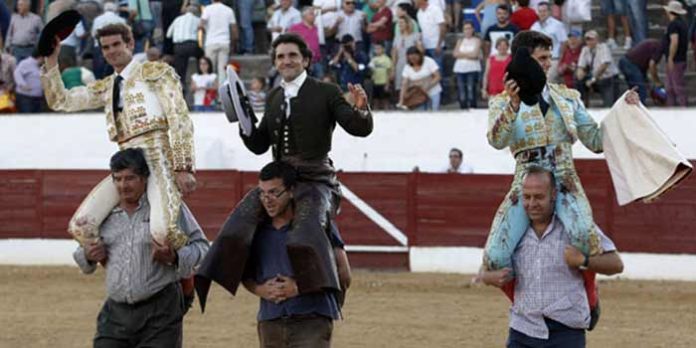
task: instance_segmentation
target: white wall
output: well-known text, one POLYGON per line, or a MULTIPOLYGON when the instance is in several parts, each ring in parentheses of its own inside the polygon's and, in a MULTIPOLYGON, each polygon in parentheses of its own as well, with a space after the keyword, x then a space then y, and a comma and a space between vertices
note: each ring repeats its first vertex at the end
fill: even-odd
MULTIPOLYGON (((438 171, 446 167, 448 151, 451 147, 460 147, 464 152, 466 161, 474 166, 476 173, 513 173, 514 162, 507 150, 498 151, 489 146, 486 139, 487 111, 480 109, 467 112, 411 113, 395 112, 375 113, 375 129, 372 135, 366 138, 351 137, 341 130, 335 132, 332 156, 337 168, 349 171, 405 172, 417 165, 424 171, 438 171)), ((103 114, 45 114, 28 116, 0 116, 0 169, 107 169, 108 159, 117 149, 116 145, 108 141, 103 114)), ((201 169, 222 169, 257 170, 271 159, 270 153, 257 156, 248 151, 239 138, 237 125, 228 123, 221 113, 194 114, 197 167, 201 169)), ((696 159, 696 109, 654 109, 652 114, 655 120, 689 158, 696 159)), ((578 143, 575 147, 576 158, 602 158, 589 152, 578 143)), ((604 117, 608 110, 598 109, 591 112, 597 120, 604 117)))

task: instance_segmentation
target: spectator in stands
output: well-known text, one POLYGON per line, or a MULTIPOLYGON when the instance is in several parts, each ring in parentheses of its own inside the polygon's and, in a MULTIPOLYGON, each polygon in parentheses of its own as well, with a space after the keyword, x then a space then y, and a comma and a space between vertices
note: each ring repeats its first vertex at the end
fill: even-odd
POLYGON ((517 26, 519 30, 529 30, 533 24, 539 20, 539 18, 535 10, 529 7, 529 0, 517 0, 518 7, 516 11, 511 14, 510 18, 510 22, 516 26, 517 26))
POLYGON ((417 47, 412 47, 407 50, 407 59, 408 63, 403 70, 401 92, 398 106, 403 106, 407 92, 412 87, 417 87, 423 90, 427 94, 428 98, 427 102, 420 107, 424 110, 438 111, 440 106, 440 96, 442 89, 440 84, 441 78, 439 67, 433 59, 424 55, 417 47))
POLYGON ((315 24, 315 12, 314 8, 310 6, 307 6, 302 9, 302 21, 293 25, 288 28, 287 32, 299 34, 307 44, 312 53, 312 58, 309 72, 311 76, 320 79, 324 76, 324 66, 322 60, 322 53, 320 48, 319 35, 319 29, 315 24))
MULTIPOLYGON (((104 4, 104 12, 95 18, 90 31, 92 38, 97 38, 97 31, 109 24, 119 24, 117 23, 127 24, 125 19, 124 19, 117 14, 118 10, 117 4, 111 1, 106 1, 104 4)), ((96 79, 101 79, 113 73, 113 69, 105 60, 102 52, 99 46, 99 42, 95 39, 92 51, 93 54, 92 69, 96 79)))
POLYGON ((186 13, 176 18, 169 27, 165 37, 172 39, 174 52, 174 67, 181 80, 182 86, 186 86, 187 71, 189 59, 193 56, 197 61, 204 55, 201 49, 198 45, 198 39, 197 34, 200 23, 200 19, 196 14, 198 8, 194 5, 189 5, 186 9, 186 13))
POLYGON ((564 84, 570 88, 575 88, 575 76, 578 62, 583 47, 582 34, 578 29, 571 29, 564 49, 558 66, 558 75, 562 76, 564 84))
POLYGON ((495 96, 500 93, 505 89, 504 84, 504 79, 505 71, 512 58, 509 49, 509 40, 504 37, 499 37, 496 42, 496 54, 492 56, 488 57, 488 62, 486 66, 482 80, 482 95, 484 99, 495 96))
POLYGON ((551 9, 549 3, 545 1, 541 1, 538 5, 537 9, 539 20, 532 25, 531 30, 537 31, 546 34, 552 41, 552 55, 551 66, 547 78, 549 82, 557 83, 559 79, 558 68, 559 62, 561 55, 561 48, 565 43, 567 41, 568 35, 564 24, 551 16, 551 9))
POLYGON ((508 47, 513 38, 519 31, 518 27, 510 23, 509 16, 510 11, 508 5, 498 5, 496 12, 497 23, 491 26, 486 32, 484 36, 484 56, 486 57, 496 55, 495 51, 491 50, 491 43, 497 43, 499 38, 503 37, 507 39, 508 47))
POLYGON ((345 0, 343 3, 343 8, 337 15, 336 21, 333 27, 329 29, 329 33, 335 33, 336 39, 340 43, 345 35, 350 35, 355 42, 356 50, 362 52, 366 51, 362 41, 363 31, 366 25, 365 18, 365 14, 361 11, 356 9, 356 0, 345 0))
POLYGON ((618 70, 612 56, 612 52, 607 43, 601 43, 598 34, 595 30, 589 30, 584 36, 586 45, 582 49, 576 72, 576 89, 581 93, 586 105, 589 105, 589 92, 593 90, 597 92, 601 95, 604 107, 611 107, 616 99, 618 92, 618 70))
POLYGON ((16 59, 11 55, 0 51, 0 99, 7 97, 8 103, 4 105, 0 105, 0 111, 9 112, 15 112, 14 107, 9 102, 15 103, 12 95, 15 93, 14 71, 16 70, 16 59))
POLYGON ((414 32, 412 24, 415 23, 409 16, 398 18, 397 24, 400 29, 401 35, 395 38, 392 49, 392 61, 395 67, 392 71, 393 75, 393 82, 394 96, 401 96, 400 91, 402 84, 402 72, 407 63, 407 50, 412 47, 415 47, 422 52, 424 51, 422 45, 420 33, 414 32))
POLYGON ((425 50, 425 54, 433 59, 438 64, 441 73, 443 62, 443 50, 446 31, 446 26, 442 8, 436 5, 430 3, 430 0, 416 0, 417 7, 419 8, 417 16, 418 22, 422 32, 422 39, 425 50))
POLYGON ((657 71, 657 67, 664 53, 662 41, 655 39, 646 39, 638 44, 626 53, 626 55, 619 60, 619 68, 624 77, 629 88, 638 87, 638 92, 642 103, 645 104, 648 94, 649 85, 648 78, 657 86, 661 85, 657 71))
POLYGON ((336 29, 331 30, 336 24, 338 13, 341 7, 340 0, 314 0, 313 5, 319 12, 320 21, 316 21, 318 26, 320 22, 322 27, 318 28, 323 31, 323 35, 321 35, 320 36, 320 46, 322 51, 322 56, 325 58, 329 56, 336 46, 336 29), (321 36, 325 39, 321 40, 321 36))
POLYGON ((378 9, 366 28, 366 32, 370 34, 370 42, 373 49, 375 44, 381 45, 386 52, 390 52, 393 38, 393 18, 391 10, 386 5, 386 0, 374 0, 378 9))
POLYGON ((211 59, 205 56, 203 56, 198 59, 198 71, 191 76, 191 90, 193 93, 193 111, 200 112, 211 111, 215 111, 214 103, 217 98, 217 91, 218 81, 216 73, 213 70, 213 65, 211 59))
POLYGON ((133 33, 135 45, 133 53, 136 54, 145 51, 145 43, 150 41, 155 27, 155 22, 150 9, 148 0, 130 0, 126 1, 122 0, 119 3, 121 12, 126 13, 126 17, 133 33))
POLYGON ((226 74, 225 70, 231 51, 234 52, 235 44, 238 38, 238 32, 235 15, 234 11, 228 6, 220 2, 220 0, 213 0, 213 4, 205 7, 202 14, 199 28, 205 31, 206 36, 204 45, 205 55, 210 58, 220 83, 226 78, 226 74))
POLYGON ((485 0, 480 2, 477 6, 475 10, 475 15, 477 20, 480 24, 480 34, 485 35, 489 28, 496 24, 497 20, 497 10, 499 6, 507 4, 506 0, 485 0), (481 17, 481 11, 483 11, 483 17, 481 17))
POLYGON ((627 0, 605 0, 600 1, 602 13, 607 17, 607 32, 608 37, 607 44, 611 50, 615 50, 618 46, 615 39, 616 33, 616 16, 619 16, 622 24, 624 37, 624 49, 628 49, 632 46, 632 42, 630 26, 628 19, 626 15, 628 5, 627 0))
POLYGON ((463 160, 463 153, 460 149, 456 148, 452 148, 449 153, 449 164, 445 171, 446 173, 463 174, 470 174, 474 173, 473 167, 464 163, 463 160))
POLYGON ((369 64, 372 73, 373 91, 373 104, 374 108, 384 110, 389 109, 389 104, 390 76, 392 75, 393 65, 392 61, 385 52, 385 48, 382 43, 376 42, 378 43, 372 43, 374 50, 374 56, 369 64))
POLYGON ((237 9, 239 13, 239 25, 241 29, 241 38, 240 42, 241 46, 240 52, 244 54, 254 54, 254 41, 255 39, 253 21, 255 5, 259 1, 255 0, 239 0, 237 3, 237 9))
POLYGON ((663 7, 667 13, 669 19, 669 23, 663 38, 663 42, 667 64, 666 69, 666 81, 665 85, 667 92, 667 106, 673 106, 677 105, 687 107, 686 85, 684 76, 686 71, 686 61, 688 46, 687 25, 682 16, 687 13, 683 8, 681 3, 677 1, 670 1, 667 6, 663 7))
POLYGON ((267 25, 273 41, 281 34, 286 32, 292 25, 302 22, 302 14, 292 6, 292 0, 280 0, 280 7, 274 11, 267 25))
POLYGON ((248 93, 249 100, 251 104, 254 111, 260 111, 264 110, 266 99, 265 82, 264 78, 256 77, 252 79, 248 93))
POLYGON ((43 63, 44 58, 39 55, 38 50, 35 49, 30 56, 21 61, 16 67, 14 74, 14 78, 16 86, 16 96, 17 108, 19 113, 38 113, 42 111, 42 106, 44 102, 43 93, 40 77, 40 67, 43 63))
POLYGON ((411 33, 420 33, 420 29, 418 23, 416 19, 417 13, 416 9, 409 3, 400 3, 396 8, 395 12, 394 29, 394 43, 398 40, 401 34, 401 30, 399 22, 399 19, 403 18, 410 22, 411 33))
POLYGON ((30 0, 17 0, 17 12, 12 14, 6 38, 6 45, 17 62, 21 62, 24 59, 32 55, 33 50, 38 42, 39 35, 43 27, 43 23, 40 17, 30 11, 30 0))
POLYGON ((453 55, 456 60, 454 64, 453 71, 456 75, 458 92, 458 99, 461 109, 477 108, 477 94, 481 71, 481 55, 482 44, 481 39, 474 35, 474 28, 473 23, 469 21, 465 21, 463 27, 463 32, 464 36, 458 41, 453 51, 453 55))
POLYGON ((337 53, 329 63, 337 72, 338 76, 338 82, 344 92, 348 91, 348 82, 354 85, 363 83, 368 61, 368 59, 364 51, 358 50, 354 38, 349 34, 345 34, 341 40, 341 45, 337 53))
POLYGON ((638 44, 647 38, 648 31, 647 10, 647 0, 628 0, 628 13, 630 21, 629 23, 631 28, 632 36, 632 43, 638 44))

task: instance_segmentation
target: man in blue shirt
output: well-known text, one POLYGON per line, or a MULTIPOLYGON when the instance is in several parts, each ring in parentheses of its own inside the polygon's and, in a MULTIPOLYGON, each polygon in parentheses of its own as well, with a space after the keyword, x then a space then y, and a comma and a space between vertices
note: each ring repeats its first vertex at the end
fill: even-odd
POLYGON ((336 70, 338 77, 338 83, 344 92, 348 92, 348 84, 362 84, 365 78, 366 69, 369 62, 367 57, 363 51, 357 49, 355 38, 349 34, 345 34, 341 40, 341 46, 336 54, 329 63, 332 68, 336 70))
MULTIPOLYGON (((343 296, 350 283, 350 269, 343 242, 333 222, 329 227, 329 239, 333 248, 342 292, 338 293, 325 290, 316 292, 299 294, 286 244, 287 235, 294 217, 293 190, 297 179, 296 169, 283 162, 272 162, 262 169, 259 176, 259 196, 265 211, 265 220, 260 224, 252 242, 251 251, 243 282, 246 289, 260 297, 260 308, 257 316, 260 347, 330 347, 333 320, 341 318, 340 310, 343 296)), ((307 265, 318 270, 323 265, 307 265)))

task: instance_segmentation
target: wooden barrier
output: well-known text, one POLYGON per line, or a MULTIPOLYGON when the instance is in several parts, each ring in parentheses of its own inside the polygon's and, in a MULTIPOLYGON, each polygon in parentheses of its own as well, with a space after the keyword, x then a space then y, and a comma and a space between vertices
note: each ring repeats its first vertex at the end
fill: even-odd
MULTIPOLYGON (((512 178, 508 175, 466 175, 407 173, 338 173, 342 183, 409 238, 408 246, 483 246, 494 214, 509 187, 512 178)), ((696 179, 691 177, 656 203, 648 205, 637 202, 624 207, 617 206, 612 184, 605 162, 601 160, 577 160, 576 166, 593 208, 595 220, 623 251, 658 253, 696 253, 696 234, 692 231, 696 223, 696 179)), ((0 238, 70 238, 65 231, 69 218, 84 197, 109 172, 96 170, 1 170, 0 175, 0 238)), ((214 239, 221 225, 240 199, 257 181, 257 173, 226 170, 207 170, 196 173, 200 188, 186 201, 209 238, 214 239)), ((365 246, 400 246, 399 242, 383 230, 348 201, 344 200, 338 222, 342 234, 347 244, 365 246)), ((363 255, 357 263, 364 266, 385 264, 390 267, 404 268, 408 265, 408 253, 391 253, 388 257, 380 258, 368 252, 361 251, 353 254, 363 255)))

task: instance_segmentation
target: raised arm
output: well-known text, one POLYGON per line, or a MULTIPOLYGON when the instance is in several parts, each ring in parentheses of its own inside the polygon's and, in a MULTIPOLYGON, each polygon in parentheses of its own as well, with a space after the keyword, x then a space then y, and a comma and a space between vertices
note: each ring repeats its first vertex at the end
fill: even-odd
POLYGON ((373 129, 373 125, 372 114, 369 112, 364 115, 352 107, 344 98, 337 86, 332 85, 328 87, 326 87, 331 89, 329 96, 329 107, 335 119, 342 128, 351 135, 365 137, 369 135, 373 129))

